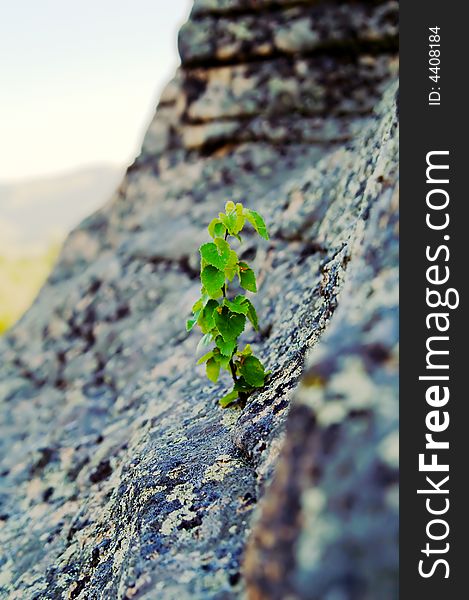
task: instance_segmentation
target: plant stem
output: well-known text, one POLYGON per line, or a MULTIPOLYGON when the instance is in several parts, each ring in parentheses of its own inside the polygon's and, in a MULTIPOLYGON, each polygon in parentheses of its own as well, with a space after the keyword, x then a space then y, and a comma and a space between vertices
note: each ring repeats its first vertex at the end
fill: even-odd
MULTIPOLYGON (((222 289, 224 299, 225 298, 227 298, 227 284, 225 279, 225 283, 222 289)), ((224 238, 225 242, 226 241, 228 237, 228 230, 226 230, 224 238)))
POLYGON ((232 358, 230 358, 229 364, 232 376, 234 383, 237 383, 237 379, 234 364, 232 358))
MULTIPOLYGON (((238 380, 236 374, 235 366, 234 365, 233 361, 233 357, 231 357, 229 363, 231 373, 234 383, 236 384, 238 380)), ((227 283, 225 279, 225 283, 222 289, 223 295, 223 296, 226 300, 227 297, 227 283)), ((224 238, 226 242, 228 236, 228 230, 226 230, 224 238)))

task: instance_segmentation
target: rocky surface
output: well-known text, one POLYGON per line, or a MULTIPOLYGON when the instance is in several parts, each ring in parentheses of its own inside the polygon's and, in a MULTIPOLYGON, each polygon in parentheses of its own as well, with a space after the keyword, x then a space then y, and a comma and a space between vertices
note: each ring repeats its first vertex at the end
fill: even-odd
POLYGON ((395 101, 396 2, 301 2, 289 0, 196 0, 191 18, 180 33, 181 68, 163 94, 139 156, 111 201, 72 232, 49 280, 29 312, 0 343, 1 366, 0 477, 0 597, 16 599, 163 599, 298 598, 325 600, 397 598, 396 416, 397 412, 396 338, 397 332, 397 131, 395 101), (184 320, 198 294, 198 245, 207 239, 205 226, 229 198, 261 211, 272 233, 269 243, 248 237, 240 251, 258 270, 259 292, 254 298, 262 330, 244 335, 273 374, 267 387, 251 397, 245 409, 220 410, 216 402, 228 383, 210 384, 194 361, 198 335, 185 333, 184 320))
POLYGON ((398 484, 398 415, 396 393, 398 386, 398 191, 396 183, 397 140, 392 125, 389 134, 383 131, 381 155, 364 191, 366 224, 363 234, 361 223, 352 236, 343 239, 343 248, 350 260, 336 310, 326 331, 310 354, 288 418, 286 438, 272 484, 247 552, 246 570, 251 598, 341 598, 353 600, 372 600, 376 598, 398 598, 397 560, 398 484))

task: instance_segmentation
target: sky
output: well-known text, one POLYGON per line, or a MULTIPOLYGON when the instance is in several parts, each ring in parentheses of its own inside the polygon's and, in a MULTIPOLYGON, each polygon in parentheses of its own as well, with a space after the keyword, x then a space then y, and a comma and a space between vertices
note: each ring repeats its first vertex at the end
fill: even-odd
POLYGON ((178 64, 177 45, 177 31, 189 14, 191 0, 17 0, 2 3, 0 23, 0 183, 47 176, 99 163, 119 165, 129 165, 138 152, 144 132, 153 114, 158 96, 178 64))

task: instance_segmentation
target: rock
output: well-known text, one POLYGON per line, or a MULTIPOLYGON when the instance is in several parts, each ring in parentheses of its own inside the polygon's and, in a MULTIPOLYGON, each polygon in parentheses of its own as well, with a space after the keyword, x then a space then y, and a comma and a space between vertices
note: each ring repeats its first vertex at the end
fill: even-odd
MULTIPOLYGON (((392 136, 385 141, 374 173, 386 182, 371 210, 363 238, 359 234, 351 249, 352 259, 331 325, 306 360, 306 370, 294 399, 288 419, 286 437, 273 482, 265 499, 246 554, 246 572, 249 598, 334 598, 365 599, 398 597, 398 411, 396 391, 398 387, 398 206, 395 170, 398 150, 396 137, 392 136)), ((372 176, 367 182, 372 190, 377 178, 372 176)))
POLYGON ((395 104, 396 47, 393 2, 322 3, 281 0, 196 0, 190 20, 181 34, 182 65, 163 94, 139 155, 112 200, 72 232, 50 277, 31 309, 0 342, 0 476, 0 597, 42 599, 68 598, 165 599, 294 598, 302 599, 395 597, 397 565, 396 446, 397 126, 395 104), (195 364, 198 336, 185 331, 185 319, 199 291, 197 247, 207 238, 206 225, 230 198, 262 212, 272 235, 268 243, 248 235, 240 251, 258 272, 259 292, 253 299, 260 317, 260 332, 247 331, 244 337, 272 372, 268 385, 250 398, 245 409, 220 410, 217 401, 230 382, 226 378, 213 386, 195 364), (221 36, 207 34, 207 23, 217 24, 221 36))
POLYGON ((225 14, 236 14, 240 12, 253 12, 263 10, 274 10, 278 8, 285 8, 297 4, 310 4, 312 0, 195 0, 192 13, 193 17, 208 14, 220 15, 225 14))
POLYGON ((302 5, 282 10, 268 10, 256 12, 242 11, 229 13, 225 16, 215 12, 203 14, 200 9, 193 11, 193 19, 189 20, 182 28, 179 35, 179 49, 183 63, 193 65, 216 62, 221 63, 231 61, 237 62, 241 59, 261 58, 276 53, 284 54, 307 53, 317 52, 325 47, 328 51, 335 47, 339 49, 352 38, 363 47, 368 43, 379 42, 382 46, 395 39, 398 34, 398 3, 393 0, 373 3, 365 2, 356 2, 353 12, 345 3, 338 3, 302 5))

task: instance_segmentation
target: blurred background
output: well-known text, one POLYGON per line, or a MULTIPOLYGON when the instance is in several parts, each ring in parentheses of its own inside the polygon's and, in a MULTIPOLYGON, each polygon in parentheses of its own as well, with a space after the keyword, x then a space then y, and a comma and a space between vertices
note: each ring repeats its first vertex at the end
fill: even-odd
POLYGON ((57 0, 19 0, 2 4, 0 29, 0 335, 6 331, 29 306, 49 273, 65 236, 82 219, 107 201, 129 165, 138 153, 143 135, 155 109, 157 98, 178 65, 177 31, 189 14, 191 0, 84 0, 74 3, 57 0))

